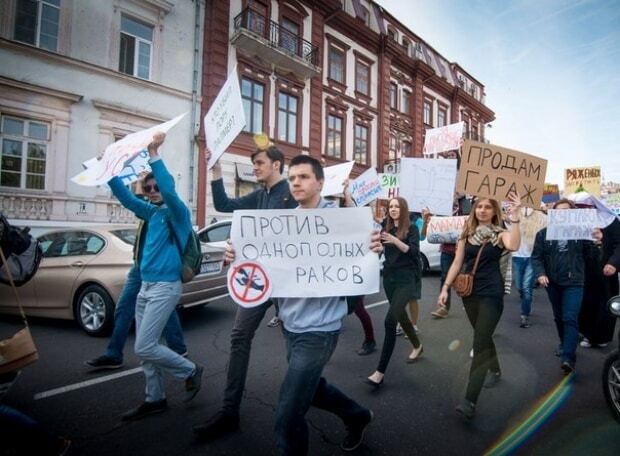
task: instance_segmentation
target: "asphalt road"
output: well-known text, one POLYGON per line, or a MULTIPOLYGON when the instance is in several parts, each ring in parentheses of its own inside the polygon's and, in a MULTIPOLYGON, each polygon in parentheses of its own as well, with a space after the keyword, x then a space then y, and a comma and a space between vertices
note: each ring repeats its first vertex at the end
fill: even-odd
MULTIPOLYGON (((404 363, 412 347, 403 337, 399 338, 383 387, 376 392, 362 381, 375 369, 380 352, 362 358, 356 354, 364 335, 355 314, 346 318, 337 350, 324 372, 329 381, 375 412, 375 418, 357 455, 477 455, 487 452, 517 429, 531 431, 525 440, 512 449, 513 454, 620 455, 620 425, 613 420, 604 402, 600 379, 604 356, 613 348, 578 350, 577 376, 564 387, 558 387, 563 378, 558 359, 552 353, 558 342, 545 290, 535 290, 533 326, 527 329, 518 328, 519 308, 515 293, 505 299, 505 310, 495 338, 504 375, 499 385, 482 391, 474 421, 466 425, 453 410, 463 396, 470 362, 472 333, 459 299, 455 299, 449 319, 434 321, 429 314, 436 300, 438 276, 424 278, 420 326, 424 355, 418 363, 404 363)), ((229 336, 235 309, 230 299, 226 299, 183 313, 182 320, 191 357, 206 366, 202 391, 190 404, 183 403, 183 382, 167 379, 169 411, 137 422, 121 423, 120 415, 143 400, 144 381, 132 349, 133 335, 127 347, 123 370, 89 373, 82 362, 103 352, 107 339, 86 337, 72 322, 33 319, 31 327, 40 352, 40 361, 24 370, 5 401, 35 418, 52 430, 74 440, 69 455, 268 455, 273 453, 273 416, 279 388, 286 366, 281 331, 266 326, 274 311, 269 311, 255 338, 242 412, 241 430, 210 444, 195 443, 191 427, 216 411, 221 403, 229 346, 229 336)), ((345 434, 340 420, 322 411, 312 409, 307 415, 310 425, 310 455, 342 455, 339 445, 345 434)), ((383 334, 383 320, 387 307, 382 293, 366 298, 380 347, 383 334)), ((20 327, 17 319, 0 322, 0 336, 20 327)))

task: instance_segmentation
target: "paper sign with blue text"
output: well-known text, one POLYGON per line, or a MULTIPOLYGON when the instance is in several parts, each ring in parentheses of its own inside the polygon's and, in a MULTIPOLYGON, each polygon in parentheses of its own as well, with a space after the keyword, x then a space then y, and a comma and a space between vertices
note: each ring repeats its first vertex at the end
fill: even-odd
POLYGON ((380 197, 383 190, 377 173, 375 168, 370 168, 363 173, 350 183, 351 194, 357 206, 363 206, 380 197))
POLYGON ((557 209, 548 211, 548 222, 547 227, 546 240, 593 240, 592 233, 594 229, 602 226, 601 220, 596 209, 557 209))

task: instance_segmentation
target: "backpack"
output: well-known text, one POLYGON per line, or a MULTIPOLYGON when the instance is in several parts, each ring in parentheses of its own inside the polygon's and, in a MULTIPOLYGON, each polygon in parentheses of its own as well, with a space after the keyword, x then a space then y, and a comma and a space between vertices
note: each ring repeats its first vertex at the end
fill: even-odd
POLYGON ((175 232, 169 219, 166 218, 167 223, 173 239, 180 253, 182 265, 181 274, 182 283, 187 283, 200 273, 202 258, 201 242, 200 241, 197 233, 192 229, 189 234, 184 250, 182 251, 178 240, 176 237, 175 232))
MULTIPOLYGON (((21 286, 28 282, 34 275, 38 269, 42 256, 42 250, 37 239, 33 238, 29 233, 29 228, 18 228, 10 225, 4 214, 0 213, 0 247, 5 258, 12 277, 16 286, 21 286)), ((10 280, 3 263, 0 259, 0 283, 10 285, 10 280)))

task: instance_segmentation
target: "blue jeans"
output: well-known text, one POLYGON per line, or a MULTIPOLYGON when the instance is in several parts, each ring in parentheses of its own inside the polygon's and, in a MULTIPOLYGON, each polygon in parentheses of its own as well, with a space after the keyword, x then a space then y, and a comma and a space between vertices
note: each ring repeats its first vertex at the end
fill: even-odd
POLYGON ((146 381, 146 402, 155 402, 165 398, 165 392, 162 371, 166 371, 180 379, 186 379, 195 373, 196 365, 164 345, 159 343, 163 330, 171 314, 175 312, 176 306, 181 295, 182 285, 181 280, 174 282, 143 282, 136 303, 136 338, 134 347, 136 355, 142 360, 146 381))
POLYGON ((368 411, 326 381, 322 376, 323 368, 329 360, 337 344, 339 331, 322 332, 293 333, 283 329, 287 350, 288 368, 280 390, 275 420, 275 434, 278 455, 306 455, 308 451, 308 431, 305 416, 311 405, 335 414, 347 424, 353 423, 368 411))
POLYGON ((561 361, 576 362, 576 350, 579 339, 578 319, 580 311, 583 295, 583 287, 579 286, 560 286, 553 283, 549 283, 547 290, 548 295, 551 302, 556 326, 561 343, 562 349, 561 361))
POLYGON ((531 307, 533 296, 534 274, 531 258, 529 257, 517 257, 513 256, 512 261, 512 275, 514 279, 516 288, 518 289, 521 301, 521 315, 529 316, 531 312, 531 307))
MULTIPOLYGON (((123 350, 135 315, 136 301, 142 282, 139 268, 134 265, 130 269, 124 286, 115 309, 113 332, 104 355, 122 362, 123 358, 123 350)), ((176 311, 171 314, 163 332, 168 346, 177 353, 182 354, 187 351, 178 315, 176 311)))
MULTIPOLYGON (((440 286, 440 291, 445 281, 447 274, 456 255, 444 252, 440 252, 440 267, 441 271, 440 286)), ((448 288, 448 297, 446 301, 445 306, 446 310, 450 311, 451 301, 451 288, 448 288)))
POLYGON ((0 403, 0 441, 4 450, 0 454, 57 454, 59 443, 59 439, 40 425, 40 424, 30 417, 12 407, 0 403))

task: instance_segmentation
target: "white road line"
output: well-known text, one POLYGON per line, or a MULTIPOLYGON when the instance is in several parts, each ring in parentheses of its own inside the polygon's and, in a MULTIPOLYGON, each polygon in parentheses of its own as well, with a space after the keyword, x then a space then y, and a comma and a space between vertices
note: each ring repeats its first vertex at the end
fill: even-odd
POLYGON ((113 374, 100 377, 91 380, 85 381, 39 393, 34 395, 34 400, 44 399, 47 398, 64 393, 76 390, 97 384, 102 383, 116 379, 142 372, 142 367, 138 367, 132 369, 113 374))
POLYGON ((386 304, 390 301, 386 300, 385 300, 376 303, 370 304, 365 306, 366 309, 368 309, 379 306, 386 304))

